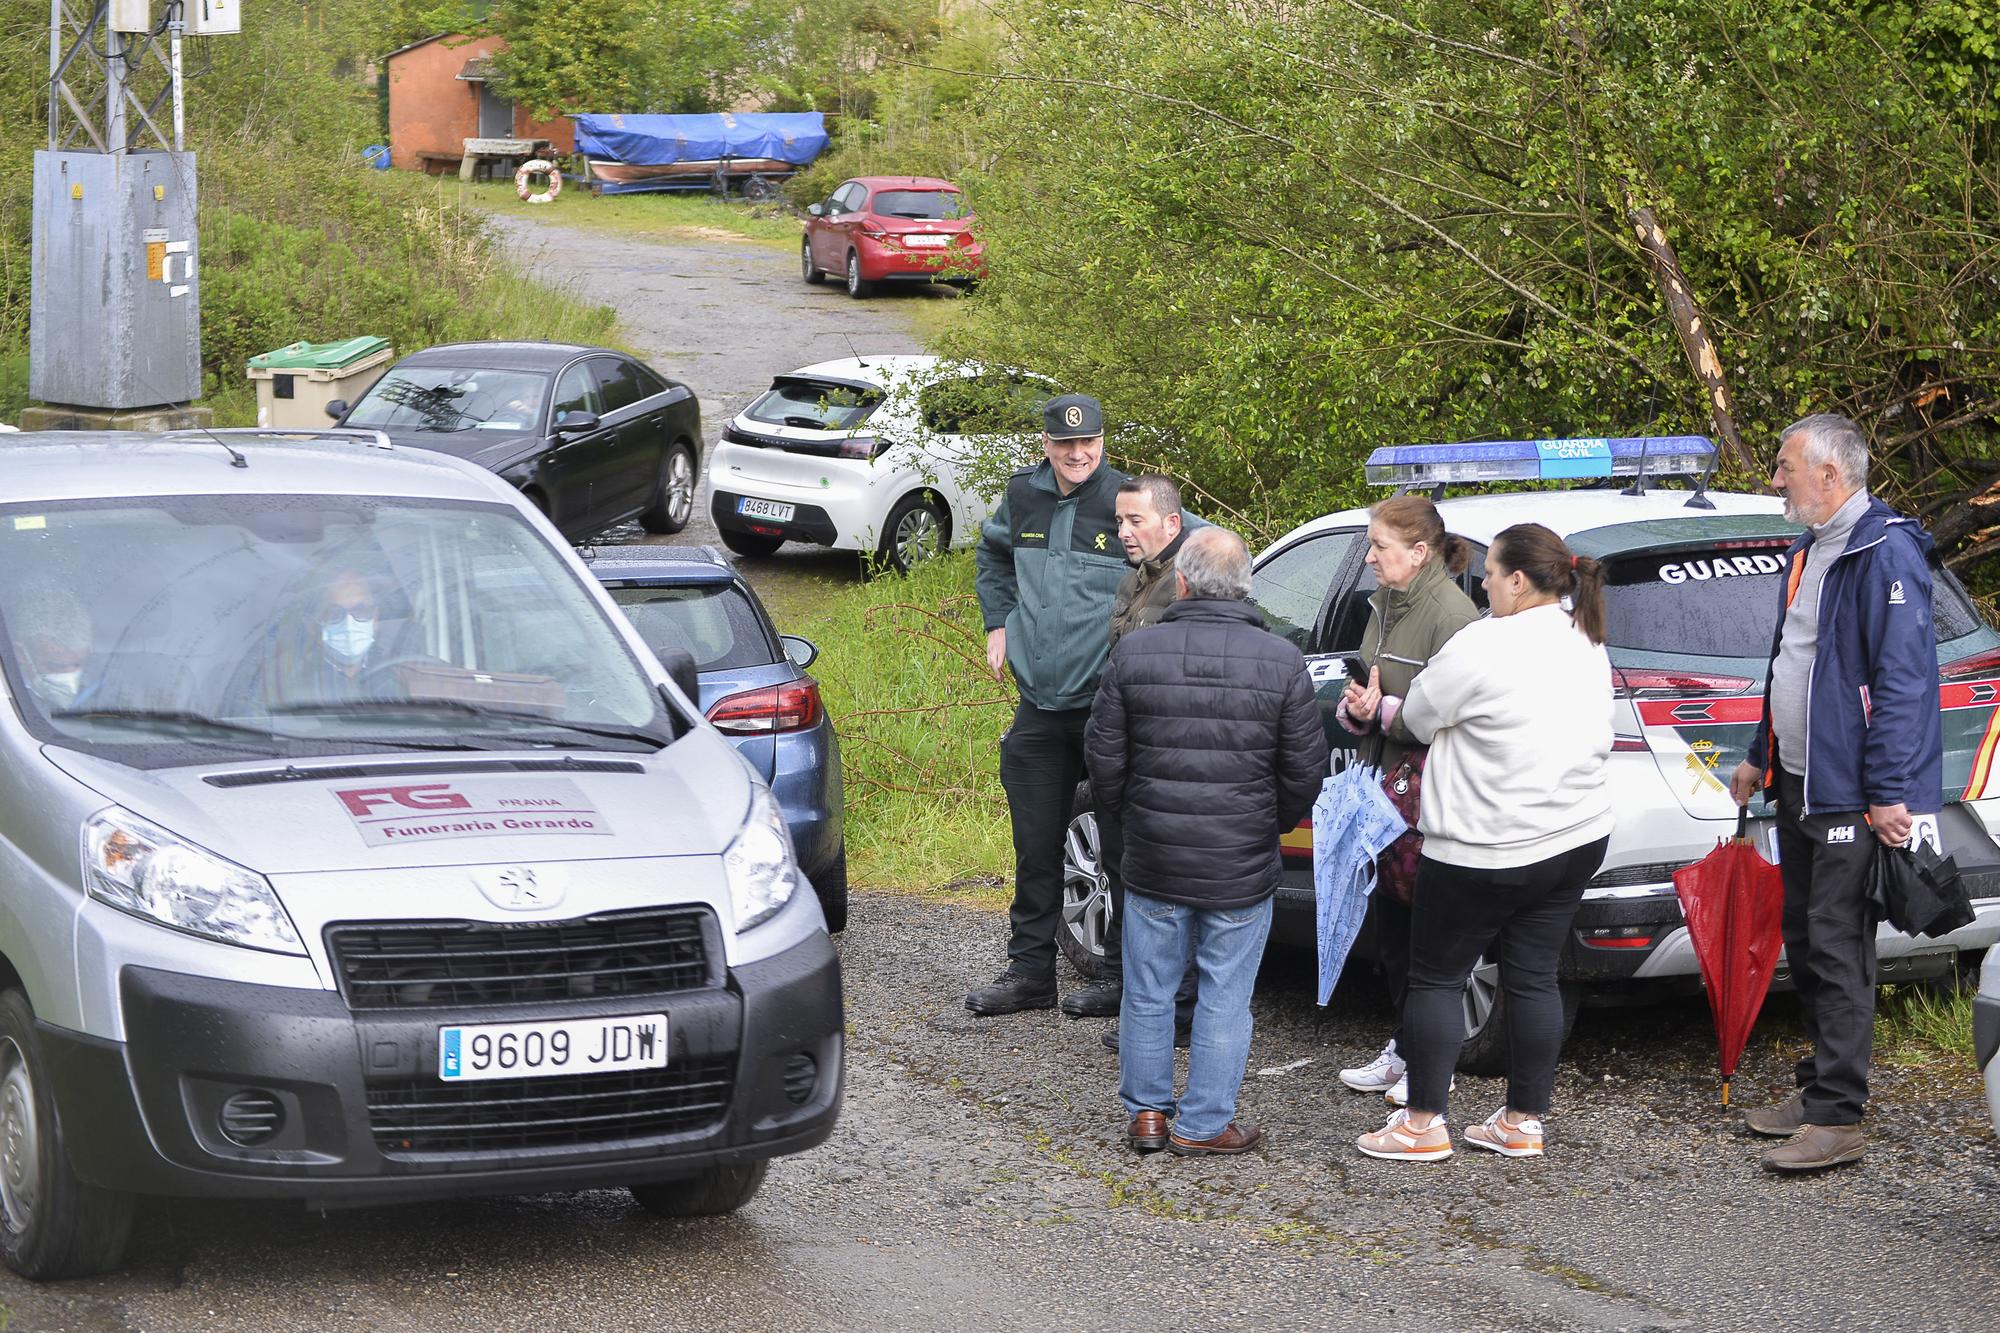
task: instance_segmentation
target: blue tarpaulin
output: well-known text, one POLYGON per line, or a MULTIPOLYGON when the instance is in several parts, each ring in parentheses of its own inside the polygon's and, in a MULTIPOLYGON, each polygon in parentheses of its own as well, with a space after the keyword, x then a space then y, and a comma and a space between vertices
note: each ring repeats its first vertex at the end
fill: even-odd
POLYGON ((828 139, 821 112, 752 113, 612 115, 583 113, 575 117, 577 150, 588 156, 637 166, 718 161, 727 158, 769 158, 794 166, 808 165, 825 147, 828 139))

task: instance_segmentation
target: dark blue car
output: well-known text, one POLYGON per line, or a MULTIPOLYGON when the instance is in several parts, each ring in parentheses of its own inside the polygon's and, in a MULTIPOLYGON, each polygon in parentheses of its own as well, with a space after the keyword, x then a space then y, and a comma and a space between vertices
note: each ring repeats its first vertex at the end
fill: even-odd
POLYGON ((800 863, 818 893, 830 932, 845 928, 848 894, 838 742, 815 681, 804 672, 819 651, 807 639, 778 634, 757 595, 715 548, 658 546, 587 552, 587 563, 654 652, 664 659, 676 649, 692 656, 698 677, 698 703, 709 719, 770 784, 789 825, 800 863))

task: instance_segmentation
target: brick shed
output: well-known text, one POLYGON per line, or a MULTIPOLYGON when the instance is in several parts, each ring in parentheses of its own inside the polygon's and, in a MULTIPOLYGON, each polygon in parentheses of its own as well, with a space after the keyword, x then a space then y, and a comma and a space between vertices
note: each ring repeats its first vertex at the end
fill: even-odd
POLYGON ((461 157, 465 138, 541 138, 550 140, 556 153, 574 152, 574 125, 566 117, 538 122, 488 85, 490 57, 505 46, 497 36, 473 38, 444 34, 401 48, 387 56, 391 162, 397 168, 434 171, 454 168, 461 157))

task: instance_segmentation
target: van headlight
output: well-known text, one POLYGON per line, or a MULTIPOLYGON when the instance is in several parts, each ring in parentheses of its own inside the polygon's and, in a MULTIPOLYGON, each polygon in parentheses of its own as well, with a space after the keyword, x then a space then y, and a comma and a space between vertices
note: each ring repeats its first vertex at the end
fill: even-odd
POLYGON ((90 895, 114 907, 178 930, 232 944, 274 952, 303 955, 306 950, 267 879, 191 844, 122 808, 112 807, 92 816, 84 824, 84 878, 90 895))
POLYGON ((798 886, 799 875, 789 830, 769 789, 755 782, 745 825, 722 856, 739 932, 764 921, 785 905, 798 886))

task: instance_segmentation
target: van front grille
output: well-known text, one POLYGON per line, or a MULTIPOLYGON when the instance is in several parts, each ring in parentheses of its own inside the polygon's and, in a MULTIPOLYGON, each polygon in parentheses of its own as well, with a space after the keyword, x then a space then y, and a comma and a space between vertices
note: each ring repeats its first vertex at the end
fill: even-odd
POLYGON ((707 907, 683 907, 601 915, 555 922, 507 923, 456 921, 338 924, 327 929, 327 943, 343 993, 352 1009, 451 1008, 651 996, 718 985, 715 917, 707 907))
POLYGON ((733 1058, 693 1060, 659 1069, 454 1083, 422 1078, 368 1084, 366 1091, 371 1128, 378 1149, 387 1156, 608 1144, 704 1129, 721 1121, 733 1091, 733 1058))

